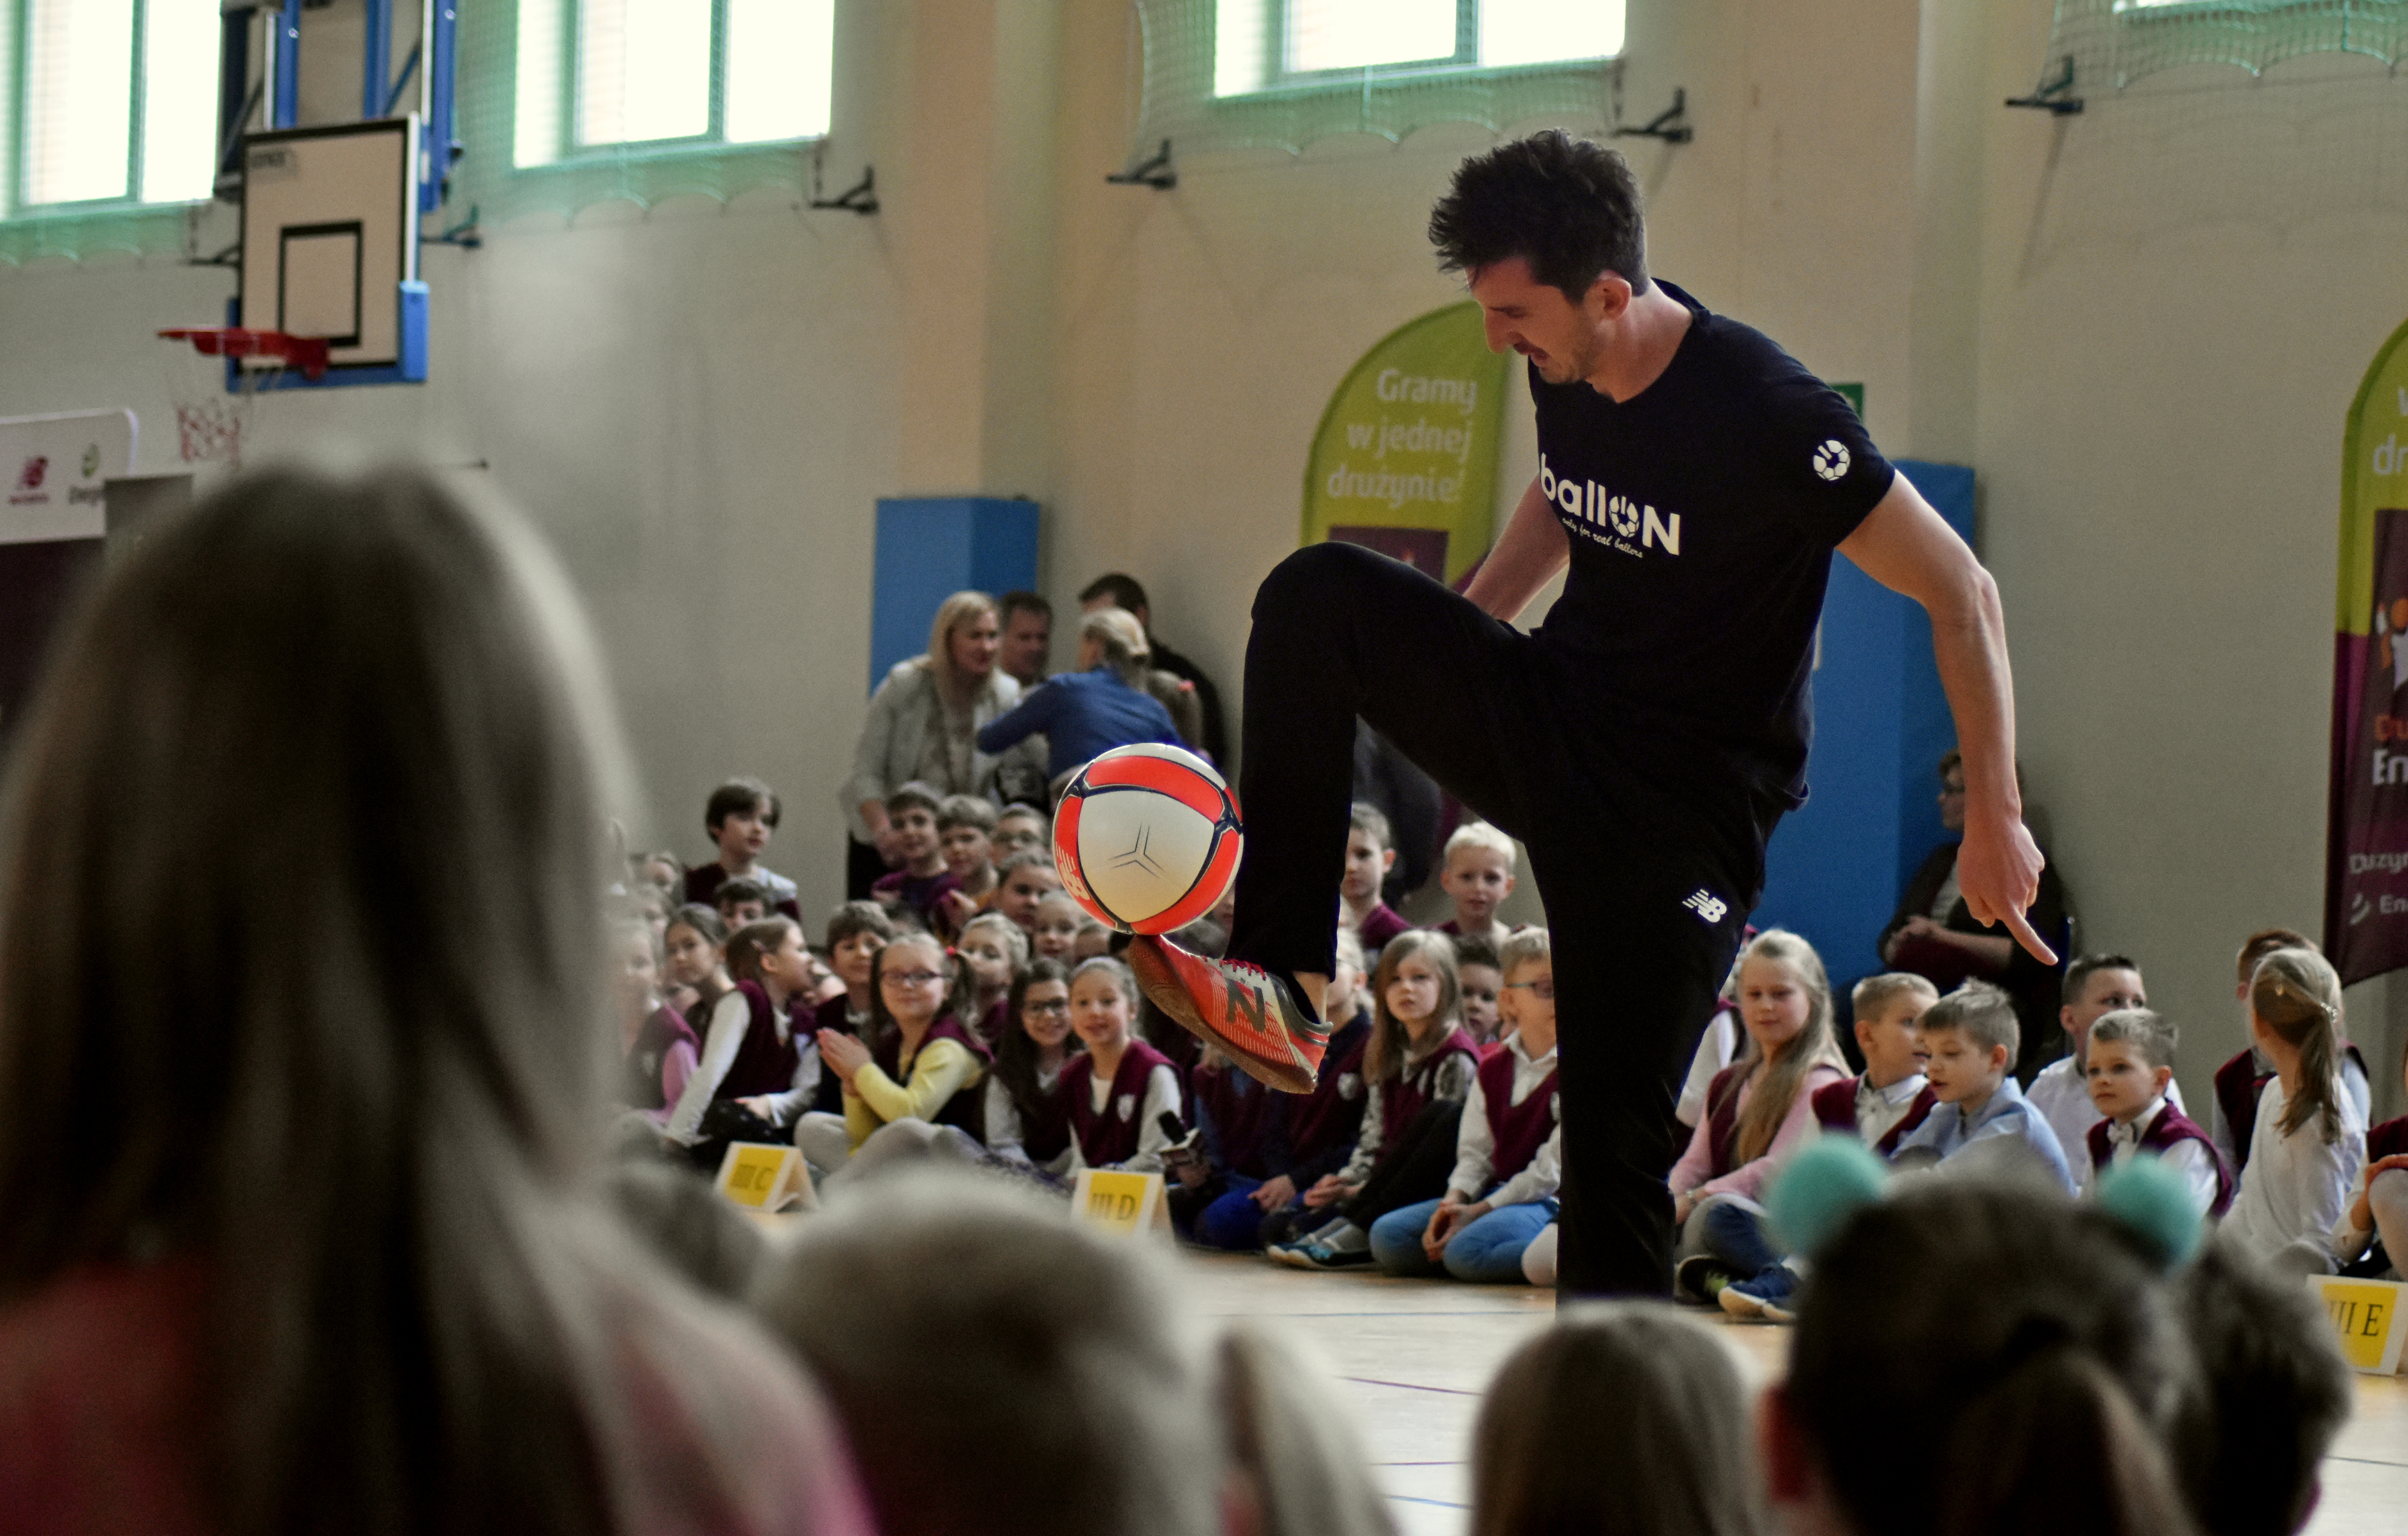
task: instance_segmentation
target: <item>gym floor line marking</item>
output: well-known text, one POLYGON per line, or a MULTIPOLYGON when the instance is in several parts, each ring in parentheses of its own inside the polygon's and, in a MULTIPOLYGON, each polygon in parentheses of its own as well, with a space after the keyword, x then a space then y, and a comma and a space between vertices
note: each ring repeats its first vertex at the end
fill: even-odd
POLYGON ((1394 1388, 1476 1398, 1484 1395, 1483 1391, 1412 1384, 1370 1378, 1346 1376, 1340 1379, 1361 1385, 1371 1385, 1394 1388))
POLYGON ((1469 1506, 1460 1502, 1392 1493, 1385 1496, 1392 1501, 1400 1502, 1410 1502, 1451 1509, 1465 1509, 1469 1506))
POLYGON ((2401 1468, 2408 1468, 2408 1461, 2388 1460, 2372 1457, 2354 1457, 2333 1454, 2327 1456, 2329 1460, 2339 1461, 2397 1469, 2401 1468))

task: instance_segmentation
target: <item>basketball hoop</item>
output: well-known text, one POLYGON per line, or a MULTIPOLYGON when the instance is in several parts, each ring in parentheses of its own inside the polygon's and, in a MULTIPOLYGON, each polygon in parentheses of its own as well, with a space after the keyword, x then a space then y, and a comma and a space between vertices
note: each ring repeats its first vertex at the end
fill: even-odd
POLYGON ((322 338, 235 326, 170 328, 157 333, 162 339, 189 340, 201 357, 226 359, 232 365, 232 388, 227 385, 226 371, 210 365, 196 372, 187 366, 173 387, 179 454, 184 463, 220 462, 239 469, 244 432, 258 392, 273 385, 286 366, 297 367, 312 382, 323 378, 328 366, 328 343, 322 338))

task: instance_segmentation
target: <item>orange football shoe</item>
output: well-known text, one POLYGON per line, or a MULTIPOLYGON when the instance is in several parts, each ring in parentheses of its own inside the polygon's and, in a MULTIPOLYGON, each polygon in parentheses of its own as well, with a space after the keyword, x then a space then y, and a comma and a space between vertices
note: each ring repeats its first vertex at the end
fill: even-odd
POLYGON ((1293 986, 1256 966, 1197 955, 1159 936, 1139 936, 1124 954, 1150 1000, 1183 1027, 1229 1055, 1242 1070, 1270 1087, 1295 1095, 1313 1090, 1329 1030, 1293 986))

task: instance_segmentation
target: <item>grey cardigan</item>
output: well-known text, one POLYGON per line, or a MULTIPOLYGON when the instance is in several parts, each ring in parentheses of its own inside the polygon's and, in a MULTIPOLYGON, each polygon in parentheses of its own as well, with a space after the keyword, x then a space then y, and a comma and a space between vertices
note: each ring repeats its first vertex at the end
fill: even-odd
MULTIPOLYGON (((858 809, 863 802, 883 797, 910 779, 939 726, 940 706, 934 675, 923 655, 896 665, 872 696, 854 756, 853 771, 839 796, 853 840, 867 843, 872 840, 858 809)), ((1048 747, 1042 736, 1029 738, 996 756, 973 750, 971 783, 934 785, 941 794, 973 793, 1002 802, 1016 797, 1035 799, 1043 793, 1048 747)), ((1015 680, 997 668, 971 704, 973 732, 1019 703, 1022 689, 1015 680)))

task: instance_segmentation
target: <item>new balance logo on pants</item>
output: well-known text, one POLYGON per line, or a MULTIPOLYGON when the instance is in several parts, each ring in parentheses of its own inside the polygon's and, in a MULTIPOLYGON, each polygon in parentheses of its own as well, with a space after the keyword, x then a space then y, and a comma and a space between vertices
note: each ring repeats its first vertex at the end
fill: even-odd
POLYGON ((1700 888, 1684 899, 1682 905, 1697 912, 1700 919, 1710 925, 1720 923, 1728 912, 1727 903, 1713 895, 1706 889, 1700 888))

